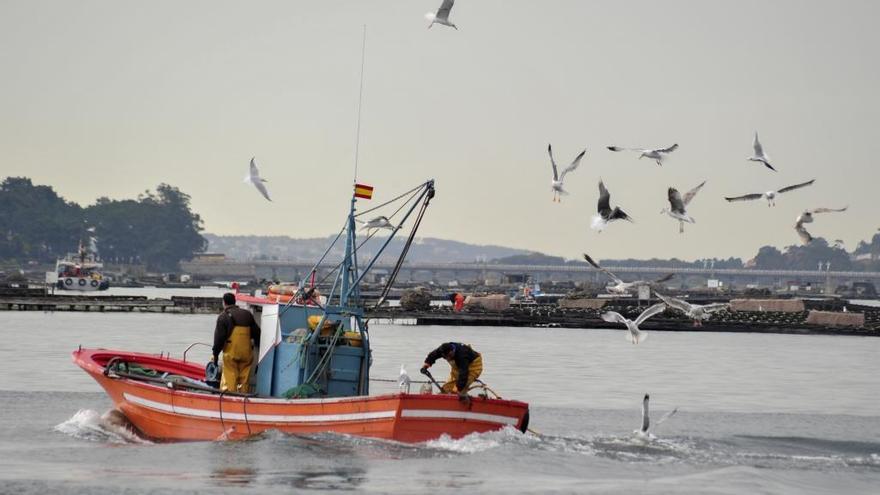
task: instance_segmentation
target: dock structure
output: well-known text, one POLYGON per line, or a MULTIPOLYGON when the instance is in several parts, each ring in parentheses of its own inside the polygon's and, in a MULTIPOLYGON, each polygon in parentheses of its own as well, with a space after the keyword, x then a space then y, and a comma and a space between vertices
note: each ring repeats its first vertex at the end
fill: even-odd
MULTIPOLYGON (((616 311, 634 320, 648 305, 637 306, 634 301, 609 301, 608 305, 600 309, 566 309, 553 305, 540 305, 511 308, 501 312, 481 311, 466 311, 457 313, 448 308, 433 308, 427 311, 406 311, 400 308, 381 308, 370 312, 369 318, 400 324, 451 326, 491 326, 564 328, 623 329, 619 324, 606 322, 599 316, 606 311, 616 311)), ((726 311, 715 314, 700 327, 693 327, 693 321, 679 312, 667 309, 664 313, 651 318, 640 325, 642 330, 663 331, 694 331, 717 332, 806 334, 880 336, 880 307, 850 306, 847 311, 864 314, 864 325, 859 327, 822 325, 811 324, 808 320, 810 313, 818 309, 828 309, 819 303, 816 308, 809 307, 803 311, 793 312, 759 311, 726 311)))
MULTIPOLYGON (((716 313, 700 327, 695 328, 692 321, 679 312, 669 309, 643 323, 639 328, 656 331, 693 331, 880 336, 880 307, 852 305, 840 300, 805 301, 795 310, 763 310, 774 307, 768 303, 762 310, 729 310, 716 313), (834 325, 815 322, 842 320, 831 315, 860 315, 861 326, 834 325)), ((422 311, 409 311, 402 308, 385 306, 368 310, 365 316, 374 321, 396 324, 450 326, 486 326, 559 328, 621 329, 620 325, 602 320, 600 315, 606 311, 615 311, 634 320, 649 303, 626 299, 608 299, 597 307, 561 307, 555 304, 536 304, 510 307, 502 311, 494 311, 472 308, 457 313, 449 307, 433 307, 422 311)), ((167 299, 149 299, 145 296, 116 296, 50 295, 38 292, 15 294, 0 291, 0 310, 40 311, 113 312, 138 312, 184 314, 218 314, 222 309, 222 301, 216 297, 193 297, 173 296, 167 299)))
POLYGON ((219 298, 213 297, 185 297, 173 296, 169 299, 149 299, 145 296, 94 296, 72 295, 42 295, 0 295, 0 310, 39 311, 126 312, 177 313, 218 313, 222 308, 222 304, 219 298))

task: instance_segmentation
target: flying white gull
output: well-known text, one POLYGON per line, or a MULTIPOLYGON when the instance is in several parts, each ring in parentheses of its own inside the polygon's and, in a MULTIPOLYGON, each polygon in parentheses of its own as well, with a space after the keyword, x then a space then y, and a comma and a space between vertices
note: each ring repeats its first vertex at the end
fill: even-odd
POLYGON ((775 200, 777 195, 794 190, 812 185, 814 183, 815 179, 802 183, 784 187, 776 191, 769 191, 762 193, 747 194, 742 196, 732 197, 724 197, 728 202, 754 200, 764 198, 768 201, 768 206, 775 206, 775 200))
MULTIPOLYGON (((648 432, 650 427, 649 410, 649 395, 645 394, 642 404, 642 423, 640 429, 632 432, 638 437, 650 440, 656 438, 648 432)), ((655 427, 661 424, 678 412, 676 407, 673 410, 667 413, 656 422, 655 427)))
POLYGON ((598 214, 592 217, 591 228, 600 232, 612 221, 623 219, 633 222, 632 218, 617 206, 612 210, 610 206, 610 194, 604 185, 603 181, 599 181, 599 197, 597 209, 598 214))
POLYGON ((454 28, 458 30, 457 26, 448 19, 452 8, 454 4, 454 0, 444 0, 440 7, 436 13, 428 13, 425 17, 432 21, 428 28, 429 29, 436 23, 454 28))
POLYGON ((647 338, 647 334, 639 329, 639 325, 651 317, 664 311, 667 306, 663 303, 658 303, 646 309, 633 321, 626 318, 617 312, 611 311, 602 314, 601 317, 604 321, 612 323, 622 323, 627 327, 628 331, 626 335, 627 340, 634 344, 638 344, 647 338))
POLYGON ((553 178, 551 182, 551 188, 553 192, 553 202, 561 202, 561 195, 569 194, 563 189, 563 182, 566 175, 570 172, 574 171, 579 165, 581 160, 586 153, 586 149, 581 152, 572 162, 569 166, 564 169, 561 173, 558 173, 557 165, 553 157, 552 150, 552 146, 548 143, 548 153, 550 157, 553 174, 553 178))
POLYGON ((628 151, 632 151, 640 153, 639 158, 640 159, 644 157, 655 160, 657 164, 662 166, 662 161, 672 152, 678 148, 678 143, 666 148, 657 149, 629 148, 614 146, 609 146, 606 148, 613 152, 628 151))
POLYGON ((256 188, 267 200, 272 201, 264 184, 267 180, 260 177, 258 168, 253 157, 250 162, 249 174, 244 178, 244 182, 253 184, 256 188))
POLYGON ((400 392, 405 393, 410 393, 410 389, 411 379, 405 369, 405 366, 402 364, 400 368, 400 373, 398 383, 400 392))
POLYGON ((386 229, 393 230, 395 229, 394 225, 390 222, 388 218, 384 216, 379 216, 377 217, 365 222, 361 220, 355 220, 358 222, 364 224, 361 230, 368 230, 368 232, 374 229, 386 229))
POLYGON ((813 215, 816 214, 832 212, 842 212, 846 211, 848 207, 844 207, 840 209, 824 208, 818 208, 810 210, 805 210, 802 214, 797 217, 795 227, 794 227, 798 234, 803 244, 806 245, 810 243, 814 239, 808 231, 804 228, 803 224, 813 222, 813 215))
POLYGON ((625 282, 608 270, 603 268, 591 258, 588 254, 584 253, 584 258, 590 265, 606 274, 614 281, 614 285, 610 285, 606 287, 609 292, 619 294, 628 294, 632 290, 640 286, 656 284, 668 281, 675 276, 671 273, 653 281, 648 281, 638 280, 630 282, 625 282))
POLYGON ((763 147, 759 141, 757 132, 755 132, 754 142, 753 140, 754 155, 748 158, 749 161, 759 162, 764 164, 768 168, 776 172, 776 169, 769 163, 769 156, 763 151, 763 147))
POLYGON ((661 214, 666 213, 671 217, 678 220, 680 225, 680 234, 684 231, 683 222, 695 223, 695 220, 686 213, 686 208, 689 203, 704 185, 706 181, 703 182, 688 192, 682 197, 678 190, 672 187, 668 188, 668 200, 670 204, 670 208, 661 210, 661 214))
POLYGON ((715 303, 703 305, 691 304, 683 300, 675 298, 663 296, 655 291, 655 295, 669 307, 682 311, 687 316, 693 319, 693 326, 697 327, 702 325, 702 321, 710 319, 712 313, 725 310, 729 307, 729 303, 715 303))

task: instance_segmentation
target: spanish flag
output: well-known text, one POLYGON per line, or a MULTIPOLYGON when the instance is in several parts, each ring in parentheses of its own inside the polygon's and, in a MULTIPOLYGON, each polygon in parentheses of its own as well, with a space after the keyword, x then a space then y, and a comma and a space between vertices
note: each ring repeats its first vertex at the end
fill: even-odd
POLYGON ((356 183, 354 187, 354 196, 357 198, 370 199, 372 198, 373 190, 374 189, 372 186, 361 184, 356 183))

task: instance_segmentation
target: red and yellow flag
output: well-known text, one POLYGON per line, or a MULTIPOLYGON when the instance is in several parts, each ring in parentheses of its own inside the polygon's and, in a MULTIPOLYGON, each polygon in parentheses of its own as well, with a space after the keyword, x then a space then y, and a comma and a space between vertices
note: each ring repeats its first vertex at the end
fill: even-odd
POLYGON ((361 184, 356 183, 354 187, 354 196, 357 198, 370 199, 372 198, 373 190, 374 189, 372 186, 361 184))

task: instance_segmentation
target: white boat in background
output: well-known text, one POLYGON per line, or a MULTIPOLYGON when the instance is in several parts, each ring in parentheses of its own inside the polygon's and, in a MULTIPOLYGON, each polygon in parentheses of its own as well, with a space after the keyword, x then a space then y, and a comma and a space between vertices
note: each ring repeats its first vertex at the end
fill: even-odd
POLYGON ((95 252, 86 248, 81 242, 77 253, 70 253, 63 258, 56 261, 55 274, 57 278, 55 284, 58 289, 77 291, 97 291, 109 289, 109 282, 104 278, 102 273, 103 265, 98 259, 95 252))

